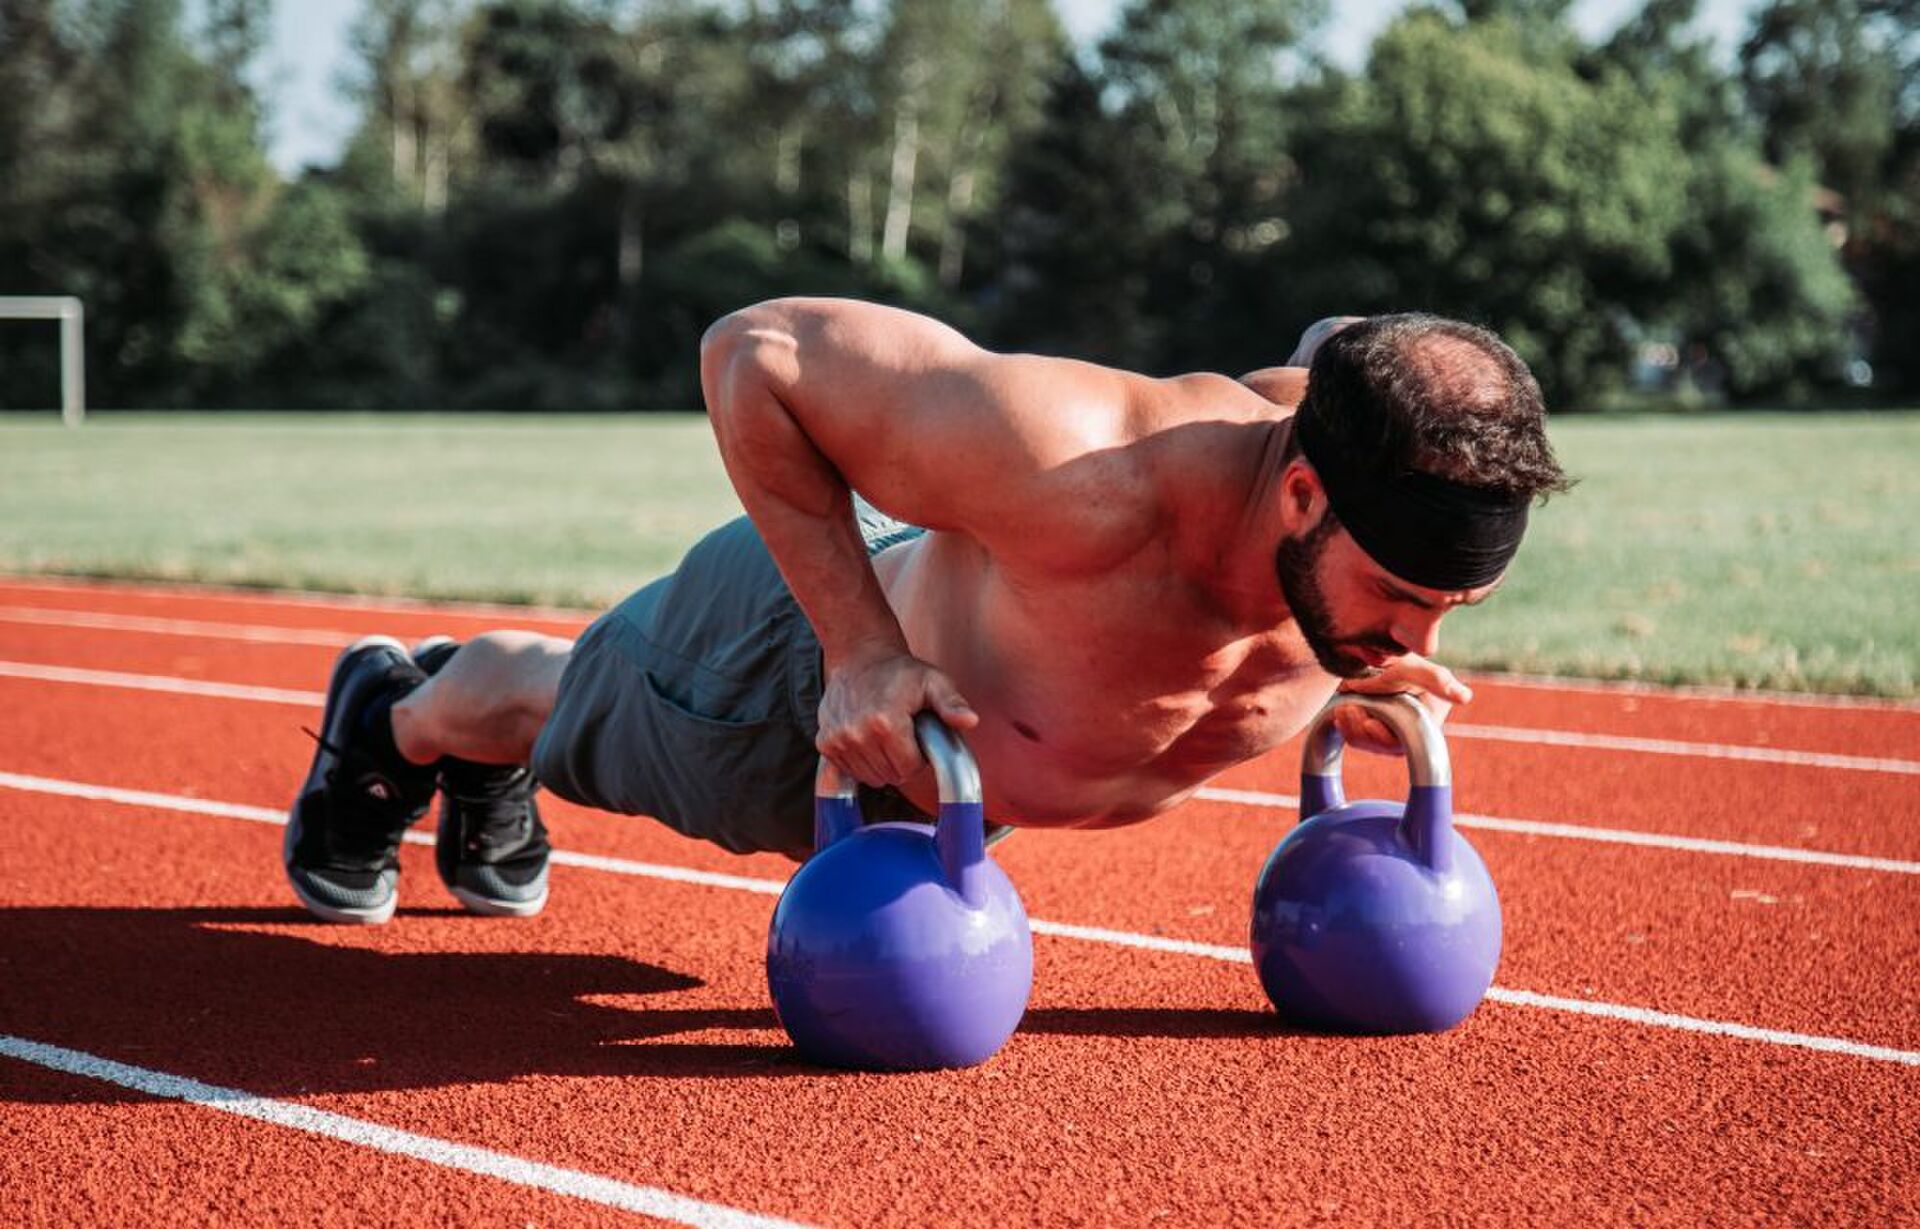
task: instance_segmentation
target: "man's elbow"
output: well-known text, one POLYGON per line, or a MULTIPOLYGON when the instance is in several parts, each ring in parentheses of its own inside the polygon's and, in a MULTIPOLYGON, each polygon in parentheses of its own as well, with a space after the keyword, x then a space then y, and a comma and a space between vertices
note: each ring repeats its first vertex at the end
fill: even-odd
POLYGON ((789 346, 793 345, 794 321, 791 306, 794 300, 775 298, 733 311, 715 321, 704 333, 700 345, 700 354, 704 370, 710 361, 725 364, 742 351, 764 343, 789 346))
POLYGON ((700 346, 700 369, 709 412, 722 411, 736 399, 737 384, 745 377, 756 383, 774 384, 797 375, 792 324, 779 299, 736 310, 714 322, 703 335, 700 346))
POLYGON ((724 369, 738 351, 747 335, 754 329, 756 318, 763 314, 764 303, 729 312, 715 321, 705 331, 701 339, 699 351, 703 373, 716 369, 724 369))

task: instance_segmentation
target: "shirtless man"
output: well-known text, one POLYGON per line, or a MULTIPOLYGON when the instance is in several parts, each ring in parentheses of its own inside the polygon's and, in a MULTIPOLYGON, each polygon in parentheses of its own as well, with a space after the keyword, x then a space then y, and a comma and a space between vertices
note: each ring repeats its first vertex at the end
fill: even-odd
MULTIPOLYGON (((474 912, 529 916, 545 903, 548 844, 533 801, 535 782, 591 807, 650 816, 735 851, 809 852, 813 771, 820 754, 860 781, 868 820, 932 812, 934 783, 912 735, 912 716, 930 708, 963 734, 980 767, 988 816, 1017 827, 1115 827, 1174 808, 1208 780, 1294 736, 1338 688, 1417 692, 1441 715, 1471 693, 1431 657, 1446 613, 1481 601, 1501 582, 1535 499, 1566 485, 1545 438, 1540 393, 1523 363, 1490 332, 1423 315, 1321 322, 1286 365, 1235 379, 1205 373, 1164 380, 1058 358, 988 353, 934 320, 862 302, 793 299, 758 304, 716 322, 701 348, 705 399, 726 467, 748 514, 696 544, 678 569, 607 612, 575 643, 519 631, 415 647, 376 637, 347 650, 335 667, 316 758, 289 825, 284 865, 302 903, 328 921, 384 922, 393 911, 400 835, 442 793, 437 867, 454 894, 474 912)), ((1392 734, 1359 715, 1342 730, 1358 746, 1393 752, 1392 734)))

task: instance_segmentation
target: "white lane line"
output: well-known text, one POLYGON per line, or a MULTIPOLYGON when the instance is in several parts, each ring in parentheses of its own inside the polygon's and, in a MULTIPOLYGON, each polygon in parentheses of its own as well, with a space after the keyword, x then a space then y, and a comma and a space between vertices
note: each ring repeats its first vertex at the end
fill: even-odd
POLYGON ((1494 986, 1488 991, 1488 999, 1508 1005, 1566 1012, 1644 1025, 1793 1047, 1912 1066, 1920 1066, 1920 1052, 1867 1044, 1844 1039, 1762 1028, 1728 1021, 1712 1021, 1627 1005, 1554 996, 1494 986))
POLYGON ((1910 775, 1920 775, 1920 761, 1750 746, 1709 743, 1560 730, 1478 725, 1470 723, 1450 722, 1443 727, 1446 737, 1632 752, 1910 775))
POLYGON ((0 1056, 176 1101, 443 1167, 704 1229, 790 1229, 795 1223, 640 1185, 386 1126, 375 1122, 268 1097, 15 1036, 0 1034, 0 1056))
POLYGON ((1876 696, 1794 692, 1696 684, 1660 684, 1628 680, 1586 679, 1465 669, 1459 672, 1469 681, 1538 691, 1578 694, 1625 694, 1693 701, 1744 703, 1767 707, 1881 711, 1920 717, 1920 702, 1876 696))
MULTIPOLYGON (((1459 827, 1538 837, 1584 841, 1887 873, 1920 875, 1920 862, 1880 857, 1607 828, 1459 812, 1453 818, 1459 827)), ((198 800, 0 772, 0 786, 173 809, 199 810, 207 806, 234 807, 238 804, 206 803, 198 800)), ((1279 809, 1298 809, 1297 795, 1208 787, 1195 791, 1195 799, 1279 809)), ((263 818, 270 822, 283 822, 283 813, 254 807, 252 814, 231 813, 235 818, 263 818)), ((720 886, 743 886, 709 879, 688 879, 720 886)), ((575 865, 592 866, 589 855, 575 855, 582 859, 575 865)), ((688 876, 706 876, 707 872, 687 871, 688 876)))
MULTIPOLYGON (((433 599, 330 593, 320 591, 236 589, 188 581, 131 583, 77 577, 68 579, 0 574, 0 590, 165 597, 186 602, 216 601, 301 609, 328 609, 412 615, 485 616, 519 617, 586 625, 599 611, 583 607, 527 606, 459 599, 433 599)), ((1467 680, 1539 691, 1575 693, 1639 694, 1687 700, 1726 701, 1766 706, 1882 710, 1920 716, 1920 702, 1878 697, 1679 684, 1661 684, 1630 680, 1588 679, 1464 668, 1460 671, 1467 680)), ((637 586, 651 577, 635 577, 637 586)))
MULTIPOLYGON (((1529 820, 1458 813, 1455 818, 1459 825, 1538 836, 1592 841, 1907 874, 1920 873, 1920 863, 1858 855, 1529 820)), ((218 683, 164 676, 93 670, 0 661, 0 676, 282 704, 313 708, 324 703, 324 693, 218 683)), ((1291 795, 1203 787, 1195 796, 1204 799, 1264 806, 1295 807, 1299 801, 1291 795)), ((1513 731, 1531 735, 1556 732, 1513 731)))
POLYGON ((276 824, 285 824, 287 817, 283 810, 183 796, 63 780, 0 771, 0 788, 159 809, 276 824))
MULTIPOLYGON (((1453 815, 1456 826, 1525 835, 1578 840, 1719 855, 1904 874, 1920 874, 1920 862, 1655 833, 1461 813, 1453 815)), ((1296 795, 1207 787, 1196 791, 1194 798, 1265 807, 1295 809, 1300 803, 1296 795)))
POLYGON ((1030 919, 1029 926, 1034 933, 1152 951, 1195 956, 1237 963, 1251 963, 1251 955, 1248 949, 1089 926, 1030 919))
MULTIPOLYGON (((452 599, 420 599, 397 596, 341 594, 301 590, 268 591, 228 588, 191 582, 131 584, 75 578, 65 581, 0 575, 0 589, 80 595, 97 594, 174 599, 192 603, 221 602, 277 608, 326 609, 409 615, 446 615, 452 617, 497 616, 585 624, 598 612, 589 608, 524 605, 452 599)), ((653 578, 636 576, 635 587, 653 578)))
MULTIPOLYGON (((555 849, 550 855, 551 861, 559 864, 620 874, 743 891, 778 897, 786 887, 785 881, 707 871, 674 865, 650 863, 602 855, 595 855, 555 849)), ((426 834, 409 832, 406 839, 421 844, 433 844, 435 839, 426 834)))
POLYGON ((314 707, 324 703, 324 693, 224 683, 167 676, 65 667, 6 661, 0 661, 0 676, 30 680, 212 697, 314 707))
POLYGON ((342 647, 359 638, 357 633, 317 628, 296 628, 155 617, 77 610, 0 605, 0 622, 99 630, 266 643, 342 647))
MULTIPOLYGON (((1920 1052, 1875 1046, 1846 1039, 1760 1028, 1740 1023, 1692 1017, 1628 1005, 1559 997, 1495 986, 1487 997, 1509 1005, 1618 1019, 1647 1026, 1684 1030, 1920 1067, 1920 1052)), ((285 816, 274 810, 0 772, 0 787, 147 806, 161 805, 169 810, 282 824, 285 816)), ((1248 949, 1032 918, 1029 926, 1035 933, 1117 946, 1195 956, 1235 963, 1252 963, 1248 949)), ((777 896, 786 886, 782 881, 701 871, 695 869, 555 850, 553 862, 626 875, 698 884, 777 896)), ((431 844, 434 838, 424 833, 407 833, 410 843, 431 844)))
MULTIPOLYGON (((1444 726, 1448 737, 1728 760, 1920 776, 1920 761, 1770 748, 1633 737, 1560 730, 1478 725, 1458 722, 1444 726)), ((1 677, 301 705, 316 705, 324 701, 323 693, 230 684, 172 676, 0 661, 1 677)))
MULTIPOLYGON (((5 772, 0 772, 0 788, 241 820, 283 826, 288 819, 285 810, 5 772)), ((782 882, 675 866, 556 849, 550 856, 554 863, 608 872, 776 895, 785 887, 782 882)), ((427 832, 409 831, 404 838, 408 843, 431 846, 436 839, 427 832)))

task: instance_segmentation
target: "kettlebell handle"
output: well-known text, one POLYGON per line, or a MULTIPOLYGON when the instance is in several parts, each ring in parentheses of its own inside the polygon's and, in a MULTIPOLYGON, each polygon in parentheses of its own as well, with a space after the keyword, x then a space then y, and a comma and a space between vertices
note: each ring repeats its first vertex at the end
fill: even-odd
POLYGON ((1346 804, 1341 775, 1345 741, 1333 719, 1340 708, 1360 708, 1384 722, 1400 740, 1407 760, 1410 790, 1401 833, 1431 869, 1444 872, 1451 864, 1451 764, 1445 741, 1430 711, 1411 693, 1376 696, 1350 692, 1337 694, 1317 715, 1309 727, 1303 747, 1300 812, 1301 821, 1346 804))
MULTIPOLYGON (((939 805, 935 842, 948 881, 969 905, 977 906, 985 901, 986 887, 983 871, 986 841, 983 790, 977 764, 958 735, 931 710, 919 712, 914 719, 915 738, 935 773, 939 805)), ((817 851, 858 830, 863 822, 859 805, 857 780, 822 756, 815 775, 815 847, 817 851)))

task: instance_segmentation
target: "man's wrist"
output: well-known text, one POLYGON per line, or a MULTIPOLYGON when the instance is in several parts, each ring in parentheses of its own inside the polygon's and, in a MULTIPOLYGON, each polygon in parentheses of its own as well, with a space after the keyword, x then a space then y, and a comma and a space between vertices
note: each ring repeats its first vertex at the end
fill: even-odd
POLYGON ((822 649, 824 665, 829 673, 859 668, 897 657, 910 657, 911 653, 903 635, 896 633, 892 635, 877 634, 854 641, 830 646, 823 642, 822 649))

